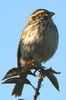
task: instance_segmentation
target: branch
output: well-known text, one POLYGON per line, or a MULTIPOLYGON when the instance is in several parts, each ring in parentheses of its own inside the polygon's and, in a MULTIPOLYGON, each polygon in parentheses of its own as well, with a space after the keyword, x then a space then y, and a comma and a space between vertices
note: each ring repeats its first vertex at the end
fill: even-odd
POLYGON ((41 87, 41 84, 43 80, 42 74, 40 74, 38 78, 38 82, 37 87, 35 92, 34 99, 32 100, 37 100, 37 98, 40 94, 39 91, 41 87))

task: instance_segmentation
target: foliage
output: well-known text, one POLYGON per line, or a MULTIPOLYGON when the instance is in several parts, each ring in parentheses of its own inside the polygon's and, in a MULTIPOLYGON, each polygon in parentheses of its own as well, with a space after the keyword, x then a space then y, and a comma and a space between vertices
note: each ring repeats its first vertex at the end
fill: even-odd
POLYGON ((6 80, 1 84, 9 84, 7 83, 12 84, 22 82, 25 84, 28 84, 34 88, 35 90, 34 100, 37 100, 37 98, 40 93, 39 94, 39 90, 41 87, 41 83, 46 76, 51 82, 55 88, 59 91, 59 84, 57 79, 55 75, 56 74, 60 74, 60 72, 57 72, 51 68, 47 69, 39 64, 36 64, 34 61, 34 63, 30 65, 30 63, 27 67, 26 65, 26 68, 19 68, 21 67, 17 68, 14 68, 8 71, 5 76, 2 80, 6 80), (25 80, 22 76, 22 78, 18 77, 20 76, 21 73, 23 76, 26 75, 31 75, 38 78, 39 81, 38 82, 37 88, 36 89, 26 77, 25 80), (39 72, 39 73, 37 76, 36 73, 39 72), (32 70, 35 70, 33 73, 32 70))

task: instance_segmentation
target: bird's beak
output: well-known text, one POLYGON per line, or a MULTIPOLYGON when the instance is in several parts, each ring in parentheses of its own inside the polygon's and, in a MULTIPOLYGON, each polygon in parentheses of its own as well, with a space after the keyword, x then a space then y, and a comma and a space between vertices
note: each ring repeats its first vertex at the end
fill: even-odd
POLYGON ((56 14, 53 12, 49 12, 49 16, 51 17, 56 14))

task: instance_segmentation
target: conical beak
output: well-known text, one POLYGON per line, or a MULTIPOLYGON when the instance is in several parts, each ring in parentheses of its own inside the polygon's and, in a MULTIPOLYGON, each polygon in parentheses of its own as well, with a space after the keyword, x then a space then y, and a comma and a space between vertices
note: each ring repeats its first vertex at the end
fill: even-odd
POLYGON ((49 12, 49 16, 51 17, 56 14, 53 12, 49 12))

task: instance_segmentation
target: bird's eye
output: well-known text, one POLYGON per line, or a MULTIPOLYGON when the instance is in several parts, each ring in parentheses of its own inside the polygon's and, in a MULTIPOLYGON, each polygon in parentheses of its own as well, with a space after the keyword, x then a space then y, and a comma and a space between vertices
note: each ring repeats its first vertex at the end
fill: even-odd
POLYGON ((43 13, 39 14, 42 15, 43 15, 43 13))

